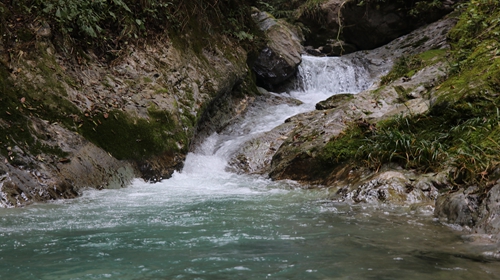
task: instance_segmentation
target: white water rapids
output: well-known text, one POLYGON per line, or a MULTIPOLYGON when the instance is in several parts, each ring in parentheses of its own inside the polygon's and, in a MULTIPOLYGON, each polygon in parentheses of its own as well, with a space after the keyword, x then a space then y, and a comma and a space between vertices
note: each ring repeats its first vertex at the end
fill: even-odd
POLYGON ((129 188, 114 190, 86 190, 81 198, 35 205, 22 209, 0 209, 0 279, 305 279, 473 279, 494 279, 500 271, 494 263, 473 261, 481 260, 457 235, 446 227, 432 220, 432 212, 390 207, 379 209, 334 203, 325 199, 325 193, 320 190, 303 190, 288 182, 274 182, 264 177, 234 174, 226 171, 228 158, 247 140, 262 132, 270 130, 292 115, 314 109, 316 103, 336 93, 360 91, 369 86, 370 80, 367 70, 342 58, 321 58, 305 57, 300 69, 302 80, 301 89, 291 92, 291 96, 305 102, 300 107, 283 104, 250 112, 245 120, 232 126, 227 133, 210 136, 195 152, 188 155, 183 172, 175 173, 172 178, 155 184, 149 184, 137 179, 129 188))

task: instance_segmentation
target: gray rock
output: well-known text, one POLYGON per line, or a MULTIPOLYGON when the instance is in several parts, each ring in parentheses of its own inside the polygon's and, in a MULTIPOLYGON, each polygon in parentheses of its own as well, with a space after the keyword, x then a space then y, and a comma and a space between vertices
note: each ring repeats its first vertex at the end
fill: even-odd
POLYGON ((256 60, 252 64, 252 68, 263 83, 270 87, 278 85, 284 82, 295 74, 301 61, 301 55, 303 52, 302 41, 302 37, 296 29, 283 20, 279 20, 274 18, 269 14, 265 12, 257 12, 252 15, 259 26, 261 30, 265 32, 268 42, 266 47, 262 49, 256 60))

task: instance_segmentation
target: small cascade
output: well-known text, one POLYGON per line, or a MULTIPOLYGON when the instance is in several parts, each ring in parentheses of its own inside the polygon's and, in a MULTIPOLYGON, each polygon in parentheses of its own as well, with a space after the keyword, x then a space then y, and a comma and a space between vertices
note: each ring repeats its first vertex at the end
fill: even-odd
POLYGON ((324 92, 332 95, 338 93, 356 93, 366 89, 371 85, 372 79, 367 69, 359 59, 347 57, 320 57, 304 56, 301 64, 299 68, 298 88, 304 92, 324 92))
POLYGON ((225 169, 227 162, 244 143, 280 125, 289 117, 315 109, 315 104, 335 94, 342 93, 357 93, 369 87, 372 81, 368 71, 359 60, 345 57, 320 57, 304 56, 298 73, 300 84, 289 93, 280 94, 302 101, 303 105, 292 105, 287 103, 261 106, 257 105, 252 107, 246 114, 244 120, 232 125, 219 134, 215 133, 206 139, 193 153, 189 154, 186 160, 184 170, 180 173, 187 173, 195 177, 197 172, 221 173, 225 169))

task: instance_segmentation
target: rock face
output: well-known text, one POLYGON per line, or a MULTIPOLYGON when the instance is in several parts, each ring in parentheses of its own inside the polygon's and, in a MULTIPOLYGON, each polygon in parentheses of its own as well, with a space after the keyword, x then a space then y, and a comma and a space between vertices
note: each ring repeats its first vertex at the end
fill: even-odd
POLYGON ((195 40, 187 38, 180 39, 185 45, 175 47, 172 41, 166 38, 141 46, 129 45, 119 60, 107 63, 91 52, 67 55, 58 51, 47 36, 39 36, 34 43, 36 47, 29 51, 22 49, 20 59, 11 60, 5 53, 0 53, 0 87, 7 89, 2 98, 0 120, 1 149, 0 158, 0 206, 13 207, 50 199, 76 197, 82 188, 113 188, 127 186, 135 176, 154 181, 169 177, 176 170, 181 168, 194 136, 198 131, 204 112, 220 99, 238 91, 238 95, 246 90, 244 81, 250 74, 246 61, 247 54, 235 41, 221 36, 214 43, 195 50, 190 44, 195 40))
POLYGON ((252 63, 252 67, 261 83, 267 87, 272 88, 286 81, 296 73, 297 68, 301 61, 301 55, 304 51, 301 43, 303 40, 301 35, 294 27, 282 20, 278 20, 273 17, 269 13, 256 11, 253 16, 260 29, 265 32, 268 42, 266 46, 261 51, 256 60, 252 63))
POLYGON ((359 5, 361 1, 348 1, 342 10, 343 22, 344 25, 343 34, 346 41, 355 45, 360 49, 372 49, 380 46, 404 34, 406 34, 417 27, 430 23, 440 18, 447 13, 452 11, 452 3, 443 3, 441 7, 432 9, 433 12, 423 12, 416 15, 410 15, 409 10, 408 3, 393 0, 381 2, 375 1, 365 1, 366 5, 359 5))
POLYGON ((474 186, 464 190, 460 190, 450 194, 441 196, 437 199, 435 210, 435 215, 442 221, 447 223, 461 225, 470 232, 474 234, 488 234, 495 233, 491 237, 495 240, 500 240, 500 182, 497 181, 487 194, 480 192, 478 188, 474 186))
POLYGON ((36 131, 41 132, 46 136, 48 140, 43 140, 45 145, 60 145, 62 151, 68 155, 62 158, 42 154, 34 155, 24 152, 17 146, 12 149, 17 153, 11 161, 1 157, 0 168, 0 207, 12 207, 23 206, 33 202, 50 200, 62 198, 74 198, 85 188, 117 188, 126 187, 132 179, 140 175, 134 165, 125 161, 119 161, 81 136, 66 129, 57 124, 53 124, 40 120, 35 120, 33 124, 36 131))

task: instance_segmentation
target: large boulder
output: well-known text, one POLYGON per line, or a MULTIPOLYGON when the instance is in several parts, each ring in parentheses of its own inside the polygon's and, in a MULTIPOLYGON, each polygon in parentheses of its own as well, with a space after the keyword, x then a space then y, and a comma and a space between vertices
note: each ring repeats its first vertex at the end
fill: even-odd
POLYGON ((301 62, 301 55, 303 52, 302 41, 302 37, 299 31, 283 20, 276 19, 267 12, 256 11, 253 16, 260 29, 264 32, 268 41, 267 45, 263 48, 256 59, 252 64, 252 68, 255 72, 260 82, 268 88, 272 88, 284 82, 296 73, 298 66, 301 62))
POLYGON ((487 194, 481 192, 479 188, 474 186, 464 190, 460 190, 454 193, 444 193, 438 197, 436 204, 434 213, 440 220, 444 222, 461 226, 472 234, 486 234, 495 233, 490 237, 494 240, 500 240, 500 180, 498 180, 487 194))
POLYGON ((340 45, 342 49, 323 53, 330 55, 346 54, 357 49, 363 50, 372 49, 379 47, 419 27, 435 21, 453 10, 453 5, 460 0, 446 0, 437 4, 431 1, 421 1, 417 4, 396 0, 379 1, 367 0, 354 0, 350 1, 340 0, 329 0, 315 8, 313 13, 302 13, 298 20, 311 31, 306 36, 305 44, 318 48, 329 50, 335 50, 340 45))
POLYGON ((458 1, 443 1, 440 6, 429 8, 430 10, 416 14, 411 11, 417 11, 415 6, 404 2, 395 0, 387 1, 365 1, 357 0, 355 1, 349 1, 344 5, 342 10, 343 24, 343 35, 346 41, 355 45, 360 49, 372 49, 385 44, 402 35, 406 34, 419 27, 437 20, 447 13, 452 12, 452 4, 458 1))

